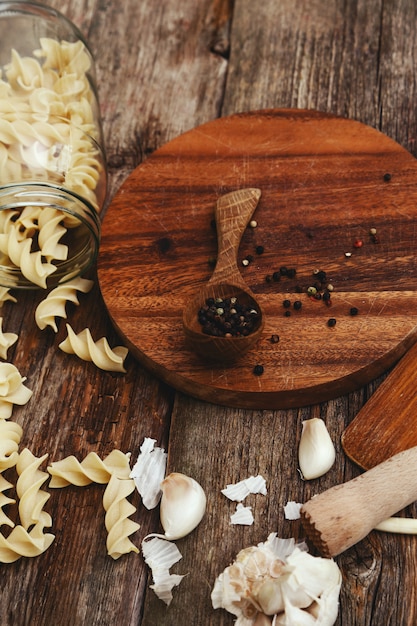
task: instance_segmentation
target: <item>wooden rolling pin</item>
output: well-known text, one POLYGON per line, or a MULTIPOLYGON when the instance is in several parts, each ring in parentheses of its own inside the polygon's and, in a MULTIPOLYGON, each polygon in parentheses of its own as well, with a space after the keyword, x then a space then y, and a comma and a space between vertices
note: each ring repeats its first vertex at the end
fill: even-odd
POLYGON ((323 556, 330 558, 339 554, 361 540, 379 523, 417 500, 417 446, 401 452, 346 483, 335 486, 309 500, 301 509, 301 518, 307 537, 323 556))

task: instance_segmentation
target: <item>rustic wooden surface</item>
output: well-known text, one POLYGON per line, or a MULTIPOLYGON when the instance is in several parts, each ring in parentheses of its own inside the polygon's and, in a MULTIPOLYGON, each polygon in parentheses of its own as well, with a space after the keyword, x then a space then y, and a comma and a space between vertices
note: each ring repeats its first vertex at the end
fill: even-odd
POLYGON ((415 427, 416 404, 417 400, 415 390, 414 373, 416 369, 417 345, 414 344, 355 417, 344 432, 342 436, 342 445, 345 452, 352 460, 363 468, 368 469, 382 462, 396 454, 409 448, 417 446, 417 435, 415 427))
POLYGON ((417 304, 415 255, 416 241, 413 224, 417 216, 417 161, 409 152, 383 134, 355 121, 315 112, 290 109, 267 110, 224 117, 202 125, 165 144, 130 175, 112 201, 104 220, 98 274, 101 291, 113 321, 139 361, 175 388, 205 400, 231 406, 257 409, 299 407, 349 393, 384 372, 415 341, 417 304), (262 336, 249 352, 234 364, 212 364, 191 350, 182 331, 182 311, 187 307, 187 318, 198 319, 188 311, 196 292, 208 283, 212 270, 208 261, 217 257, 217 237, 212 225, 216 200, 230 190, 258 186, 262 194, 254 214, 258 227, 246 228, 238 255, 240 272, 266 314, 262 336), (316 283, 315 268, 327 272, 320 293, 330 284, 334 287, 330 306, 307 295, 308 287, 316 283), (294 277, 283 276, 277 283, 271 278, 283 266, 297 271, 294 277), (265 367, 262 377, 252 375, 257 363, 265 367), (370 236, 370 227, 377 227, 378 244, 370 236), (254 260, 245 268, 242 263, 250 254, 254 260), (328 328, 329 317, 336 319, 336 327, 328 328), (301 302, 301 310, 293 310, 294 301, 301 302), (279 343, 271 344, 272 335, 279 335, 279 343), (255 254, 259 244, 265 249, 262 255, 255 254), (292 303, 290 310, 283 307, 285 299, 292 303), (355 316, 349 315, 353 306, 359 313, 355 316), (392 179, 383 179, 388 171, 392 179))
MULTIPOLYGON (((132 554, 116 562, 106 556, 101 487, 68 488, 51 493, 48 509, 53 516, 56 541, 42 557, 1 566, 2 584, 1 623, 16 626, 82 625, 233 625, 233 617, 220 610, 211 610, 210 593, 214 580, 241 548, 264 540, 271 530, 283 536, 303 536, 298 523, 285 521, 282 508, 288 500, 303 500, 360 472, 341 450, 340 435, 381 382, 377 380, 353 393, 301 409, 243 410, 198 401, 171 389, 129 357, 126 375, 107 374, 56 349, 65 332, 63 323, 57 336, 36 330, 33 320, 38 294, 20 294, 18 304, 5 303, 2 313, 6 330, 19 332, 19 342, 9 355, 35 393, 28 406, 15 410, 14 417, 24 428, 23 442, 37 455, 48 452, 50 462, 72 453, 80 458, 92 450, 103 456, 115 447, 131 451, 134 460, 144 436, 152 437, 169 450, 169 470, 186 472, 201 482, 209 496, 206 518, 195 533, 177 543, 184 557, 172 570, 189 574, 182 582, 169 609, 149 590, 149 574, 140 555, 132 554), (319 416, 325 419, 338 451, 333 469, 321 479, 304 483, 298 477, 296 451, 303 419, 319 416), (250 527, 231 527, 228 518, 233 508, 219 492, 227 484, 259 472, 267 478, 268 496, 249 498, 256 522, 250 527)), ((308 108, 340 115, 377 127, 416 156, 417 118, 416 111, 417 7, 413 0, 282 1, 220 0, 101 1, 55 0, 51 3, 76 22, 89 40, 96 57, 110 175, 110 198, 139 163, 172 138, 205 122, 241 111, 285 107, 308 108)), ((417 597, 414 590, 417 567, 415 538, 374 533, 336 559, 344 575, 337 626, 413 625, 417 620, 417 597)), ((118 340, 96 288, 70 315, 74 328, 90 327, 95 336, 107 335, 113 346, 118 340)), ((135 540, 158 528, 158 511, 148 512, 136 501, 141 528, 135 540)), ((407 513, 417 515, 414 505, 407 513)))

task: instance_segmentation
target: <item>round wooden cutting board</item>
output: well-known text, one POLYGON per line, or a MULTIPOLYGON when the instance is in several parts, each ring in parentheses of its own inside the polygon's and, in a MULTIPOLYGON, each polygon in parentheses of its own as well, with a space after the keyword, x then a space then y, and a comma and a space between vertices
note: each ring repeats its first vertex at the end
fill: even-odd
POLYGON ((361 123, 311 111, 295 110, 265 110, 234 115, 208 123, 183 134, 155 152, 129 176, 115 197, 104 219, 98 273, 102 293, 112 321, 134 356, 154 374, 182 392, 219 404, 258 409, 295 407, 318 402, 355 390, 393 365, 416 340, 417 289, 416 252, 417 236, 417 161, 392 139, 361 123), (245 187, 257 187, 263 192, 254 214, 257 226, 246 228, 239 250, 239 266, 246 282, 262 303, 266 318, 263 335, 257 346, 232 366, 211 365, 185 348, 181 313, 197 290, 209 279, 218 246, 212 221, 215 204, 221 195, 245 187), (319 278, 324 282, 315 285, 321 295, 332 284, 331 305, 306 293, 319 278), (270 277, 284 268, 292 270, 277 281, 270 277), (254 365, 263 365, 263 375, 254 375, 254 365), (301 301, 301 310, 294 309, 294 301, 301 301), (284 308, 283 301, 290 300, 290 308, 284 308))

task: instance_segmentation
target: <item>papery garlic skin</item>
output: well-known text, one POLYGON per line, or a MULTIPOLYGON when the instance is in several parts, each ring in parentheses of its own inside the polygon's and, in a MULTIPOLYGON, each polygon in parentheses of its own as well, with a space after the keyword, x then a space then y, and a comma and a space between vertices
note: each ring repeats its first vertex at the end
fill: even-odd
POLYGON ((223 573, 216 579, 211 596, 213 608, 224 608, 238 618, 234 626, 250 626, 269 622, 275 626, 334 626, 338 612, 338 601, 342 579, 340 570, 334 560, 309 555, 304 544, 295 544, 294 540, 282 540, 272 533, 266 542, 240 551, 234 563, 225 569, 223 573))
POLYGON ((204 491, 200 484, 192 478, 181 473, 174 473, 168 475, 161 483, 162 496, 160 506, 160 518, 162 526, 165 532, 165 537, 170 540, 175 540, 183 537, 195 529, 202 519, 206 509, 206 496, 204 491))
POLYGON ((298 456, 300 470, 303 477, 306 480, 317 478, 325 474, 334 464, 336 455, 334 445, 323 420, 319 418, 313 418, 302 422, 302 431, 299 445, 298 456))

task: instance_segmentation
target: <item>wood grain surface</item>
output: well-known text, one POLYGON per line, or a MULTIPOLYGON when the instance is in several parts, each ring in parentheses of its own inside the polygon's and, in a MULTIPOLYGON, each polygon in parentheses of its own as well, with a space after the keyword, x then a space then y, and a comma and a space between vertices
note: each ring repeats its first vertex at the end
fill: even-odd
MULTIPOLYGON (((6 626, 140 626, 233 626, 234 616, 212 608, 210 595, 215 579, 242 548, 264 541, 271 531, 283 537, 305 538, 299 523, 286 520, 282 509, 288 500, 303 501, 361 472, 342 450, 340 436, 384 380, 385 374, 347 394, 301 408, 243 409, 200 400, 171 388, 130 355, 125 376, 105 372, 57 349, 65 334, 65 320, 60 321, 58 334, 36 329, 33 319, 40 293, 17 293, 18 303, 6 302, 1 311, 4 331, 19 333, 19 340, 8 355, 34 392, 30 404, 15 409, 12 418, 24 428, 22 443, 38 455, 49 452, 48 463, 72 454, 81 459, 91 451, 103 457, 115 447, 132 452, 132 463, 145 436, 155 438, 168 452, 168 471, 182 471, 194 477, 205 488, 209 501, 204 521, 192 534, 177 542, 183 558, 170 571, 185 575, 168 608, 151 590, 151 574, 140 554, 130 554, 116 561, 107 556, 101 485, 53 490, 46 507, 52 516, 55 541, 41 557, 1 565, 2 584, 0 622, 6 626), (336 463, 326 475, 314 481, 302 481, 297 470, 297 449, 303 421, 312 417, 324 418, 336 448, 336 463), (230 525, 230 516, 235 507, 220 492, 227 484, 260 473, 267 479, 268 496, 251 496, 245 503, 252 507, 255 523, 248 527, 230 525)), ((219 118, 249 111, 286 108, 316 110, 364 123, 382 132, 416 157, 417 153, 417 4, 412 0, 262 0, 158 0, 49 0, 74 21, 88 39, 95 56, 109 170, 109 204, 124 181, 157 150, 192 129, 219 118)), ((416 537, 371 532, 366 538, 336 558, 343 577, 337 626, 414 626, 417 622, 417 597, 414 591, 417 568, 416 537)), ((107 336, 112 347, 122 342, 109 317, 96 281, 94 290, 80 299, 80 307, 67 307, 68 320, 78 332, 88 326, 94 338, 107 336)), ((136 493, 131 501, 138 509, 133 519, 142 525, 132 539, 138 546, 146 533, 160 530, 158 509, 147 511, 136 493)), ((417 516, 415 503, 400 515, 417 516)), ((404 316, 392 300, 393 313, 404 316)))
POLYGON ((139 361, 175 388, 205 400, 241 407, 274 408, 307 405, 349 392, 386 371, 415 340, 417 304, 414 224, 417 214, 417 162, 406 150, 374 129, 354 121, 310 111, 290 110, 265 110, 221 118, 185 133, 161 148, 131 174, 114 198, 104 220, 98 272, 102 294, 117 328, 139 361), (265 326, 258 344, 235 363, 214 363, 195 354, 187 345, 182 328, 182 311, 210 277, 210 260, 217 256, 217 238, 212 224, 216 202, 222 194, 247 187, 258 187, 263 193, 253 216, 259 225, 246 231, 238 256, 242 274, 265 312, 265 326), (327 304, 308 295, 308 288, 316 284, 320 297, 330 284, 334 289, 327 304), (295 276, 282 276, 277 283, 272 277, 283 267, 297 271, 295 276), (258 363, 265 368, 261 377, 252 372, 258 363), (316 269, 325 271, 326 279, 317 280, 316 269), (302 310, 293 310, 295 301, 302 303, 302 310), (271 343, 271 336, 279 335, 279 343, 271 343), (336 326, 328 327, 328 319, 335 319, 336 326), (283 307, 285 299, 291 302, 289 310, 283 307), (248 267, 241 263, 252 256, 248 267))
POLYGON ((383 382, 343 433, 342 438, 342 445, 345 452, 352 460, 364 469, 368 469, 388 459, 399 452, 417 446, 417 435, 415 424, 417 407, 416 384, 417 358, 417 345, 413 346, 383 382))

